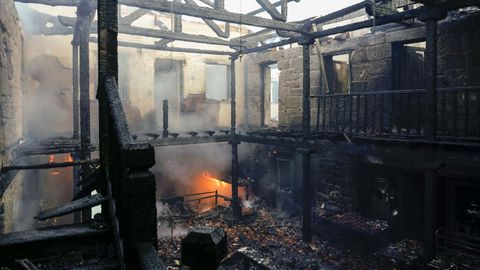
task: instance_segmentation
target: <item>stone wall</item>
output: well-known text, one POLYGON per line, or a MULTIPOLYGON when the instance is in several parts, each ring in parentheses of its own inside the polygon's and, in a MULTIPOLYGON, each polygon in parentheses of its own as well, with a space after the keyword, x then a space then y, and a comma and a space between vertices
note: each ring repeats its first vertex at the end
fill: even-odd
MULTIPOLYGON (((389 25, 376 28, 375 33, 349 38, 333 38, 322 41, 322 53, 326 55, 350 53, 351 73, 350 92, 381 91, 393 90, 393 59, 392 48, 395 43, 419 41, 425 38, 425 27, 421 25, 408 28, 398 25, 389 25)), ((276 62, 280 71, 279 95, 279 123, 280 127, 301 128, 302 118, 302 91, 303 85, 302 48, 293 44, 293 48, 248 55, 245 62, 248 67, 248 110, 250 122, 250 127, 258 127, 260 122, 260 68, 261 64, 276 62)), ((480 13, 450 17, 439 22, 438 57, 438 87, 475 86, 480 85, 480 36, 475 32, 480 24, 480 13)), ((332 149, 322 149, 322 153, 316 153, 312 160, 313 176, 316 187, 316 191, 328 196, 332 191, 340 191, 342 195, 342 202, 347 206, 354 204, 354 192, 358 163, 356 157, 340 155, 332 149)), ((320 94, 320 78, 319 59, 316 51, 312 46, 310 55, 311 61, 311 94, 320 94)), ((312 100, 312 126, 316 118, 316 103, 312 100)), ((265 95, 265 107, 269 108, 268 91, 265 95)), ((295 169, 301 172, 301 167, 295 169)))
MULTIPOLYGON (((22 32, 18 16, 14 5, 13 0, 6 0, 2 2, 0 9, 0 162, 3 166, 11 162, 9 153, 11 149, 19 139, 22 134, 22 89, 23 65, 22 61, 23 49, 23 41, 22 32)), ((22 179, 21 174, 14 175, 2 174, 0 178, 0 231, 9 230, 12 222, 15 208, 15 199, 21 192, 21 185, 22 179)))
MULTIPOLYGON (((382 91, 393 89, 393 73, 392 47, 395 43, 423 40, 425 35, 425 27, 421 25, 414 27, 406 28, 402 26, 390 25, 388 27, 378 28, 375 32, 352 38, 326 39, 322 42, 322 53, 326 55, 350 53, 351 69, 351 92, 382 91)), ((480 13, 467 15, 451 17, 439 22, 438 57, 438 87, 471 86, 480 85, 480 66, 480 36, 474 32, 480 23, 480 13)), ((302 115, 302 90, 303 84, 302 47, 296 46, 289 49, 252 54, 246 57, 246 63, 248 67, 248 106, 251 119, 250 125, 254 127, 260 123, 260 64, 276 62, 280 71, 279 125, 292 128, 300 127, 302 115)), ((311 74, 311 94, 320 94, 320 77, 319 60, 316 50, 311 47, 311 74)), ((315 107, 312 103, 312 122, 315 117, 315 107)), ((265 107, 269 107, 268 98, 268 92, 265 97, 266 102, 265 107)))

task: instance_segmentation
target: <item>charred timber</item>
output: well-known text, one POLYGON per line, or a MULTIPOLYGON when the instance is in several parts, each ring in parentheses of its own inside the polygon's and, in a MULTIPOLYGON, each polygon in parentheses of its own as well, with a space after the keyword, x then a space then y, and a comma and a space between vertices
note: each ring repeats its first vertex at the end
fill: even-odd
POLYGON ((49 163, 30 165, 19 165, 5 166, 1 168, 1 173, 5 173, 9 171, 16 170, 23 170, 44 169, 48 169, 57 168, 68 167, 84 165, 91 164, 96 164, 100 161, 96 160, 82 160, 84 161, 65 162, 53 163, 49 163))
MULTIPOLYGON (((211 37, 203 35, 196 35, 178 32, 167 31, 163 30, 155 29, 150 29, 139 27, 126 25, 122 25, 118 29, 119 33, 131 35, 135 35, 147 37, 161 38, 191 42, 220 45, 225 46, 232 46, 237 47, 241 45, 239 42, 235 42, 214 37, 211 37)), ((62 16, 58 16, 59 21, 65 26, 72 27, 75 25, 75 18, 68 17, 62 16)), ((92 26, 92 32, 96 32, 98 27, 92 26)))
MULTIPOLYGON (((286 16, 283 16, 283 14, 279 12, 276 8, 270 1, 271 0, 256 0, 258 4, 262 7, 264 11, 268 13, 272 18, 272 19, 285 22, 286 20, 286 16)), ((280 4, 282 4, 281 1, 280 4)))
POLYGON ((154 147, 158 147, 177 146, 184 145, 199 144, 220 143, 224 143, 229 141, 231 137, 227 135, 219 135, 217 136, 190 137, 168 138, 164 138, 156 140, 150 141, 148 142, 154 147))
POLYGON ((95 194, 68 203, 59 207, 46 210, 38 214, 35 218, 39 220, 45 220, 51 218, 65 215, 88 208, 90 208, 101 204, 107 201, 107 198, 99 194, 95 194))
POLYGON ((286 23, 254 16, 230 12, 222 10, 223 11, 202 7, 193 7, 189 5, 176 3, 163 0, 158 0, 154 2, 141 2, 133 0, 119 0, 119 3, 131 6, 153 10, 161 12, 165 12, 190 16, 197 17, 204 19, 208 19, 228 22, 240 24, 267 28, 284 30, 298 32, 303 32, 300 25, 290 23, 286 23))
MULTIPOLYGON (((118 44, 121 47, 139 48, 142 49, 154 50, 167 51, 185 53, 203 54, 218 55, 223 55, 228 56, 232 55, 233 51, 232 52, 224 51, 206 50, 198 49, 183 48, 175 47, 171 47, 156 45, 145 44, 139 43, 127 42, 123 41, 119 41, 118 44)), ((98 39, 95 37, 90 37, 90 42, 98 43, 98 39)))

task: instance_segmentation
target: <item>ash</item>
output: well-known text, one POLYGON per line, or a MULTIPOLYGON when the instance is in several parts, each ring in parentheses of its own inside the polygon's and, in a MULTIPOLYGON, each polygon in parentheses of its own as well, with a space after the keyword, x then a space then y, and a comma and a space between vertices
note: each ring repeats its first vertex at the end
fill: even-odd
MULTIPOLYGON (((241 221, 234 221, 231 212, 228 208, 220 207, 208 211, 189 219, 178 219, 172 222, 172 219, 159 219, 159 230, 165 231, 166 226, 175 225, 170 230, 170 236, 165 233, 159 233, 159 255, 163 258, 169 269, 190 269, 181 263, 180 259, 182 234, 177 233, 176 228, 188 230, 196 226, 208 226, 224 228, 228 236, 228 251, 230 255, 240 252, 246 254, 264 269, 367 269, 367 261, 347 250, 337 248, 326 240, 316 237, 310 244, 302 242, 300 217, 292 217, 280 212, 270 210, 262 206, 249 213, 244 213, 245 218, 241 221)), ((222 263, 219 269, 244 269, 241 262, 227 266, 222 263)))

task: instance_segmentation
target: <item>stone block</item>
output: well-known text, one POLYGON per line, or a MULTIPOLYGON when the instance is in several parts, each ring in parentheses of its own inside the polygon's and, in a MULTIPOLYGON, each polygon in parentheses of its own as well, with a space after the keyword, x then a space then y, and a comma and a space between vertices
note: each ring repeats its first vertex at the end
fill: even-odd
POLYGON ((372 61, 368 63, 368 74, 369 76, 373 76, 385 74, 391 74, 392 72, 392 60, 390 59, 384 59, 382 60, 372 61))
POLYGON ((381 44, 367 47, 367 58, 369 61, 374 60, 379 60, 389 58, 391 58, 392 54, 392 50, 391 45, 390 43, 384 43, 386 44, 381 44))
POLYGON ((367 61, 367 53, 366 49, 357 49, 359 50, 354 50, 351 54, 351 60, 352 64, 363 62, 367 61))
POLYGON ((390 75, 381 75, 379 76, 375 76, 368 78, 368 91, 382 91, 391 90, 392 88, 392 76, 390 75))
POLYGON ((282 70, 290 68, 290 60, 288 59, 282 59, 277 62, 277 64, 279 69, 282 70))
POLYGON ((353 81, 362 80, 366 80, 368 77, 369 64, 365 63, 361 63, 363 64, 352 64, 351 73, 352 79, 353 81))
POLYGON ((363 92, 367 91, 368 88, 367 81, 353 81, 351 82, 350 91, 353 93, 363 92))

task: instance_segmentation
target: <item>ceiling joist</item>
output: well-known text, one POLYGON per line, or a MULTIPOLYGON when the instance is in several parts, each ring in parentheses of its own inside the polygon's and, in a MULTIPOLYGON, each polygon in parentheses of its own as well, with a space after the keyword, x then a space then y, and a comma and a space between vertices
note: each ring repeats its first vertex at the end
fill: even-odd
MULTIPOLYGON (((285 22, 287 20, 286 16, 278 11, 276 7, 269 1, 271 0, 256 0, 259 5, 272 17, 272 19, 285 22)), ((279 2, 283 7, 285 2, 287 1, 283 0, 279 2)))
MULTIPOLYGON (((133 35, 156 38, 160 38, 183 41, 200 43, 218 45, 233 47, 239 47, 241 46, 240 42, 231 41, 213 37, 201 35, 196 35, 179 32, 166 31, 162 30, 154 29, 150 29, 132 26, 120 25, 119 29, 119 33, 124 34, 133 35)), ((75 23, 75 18, 62 16, 58 16, 58 20, 65 26, 74 27, 75 23)), ((97 27, 95 21, 92 25, 92 32, 97 32, 97 27)))

